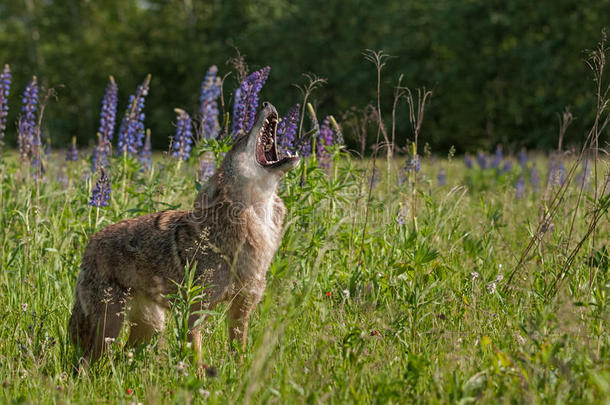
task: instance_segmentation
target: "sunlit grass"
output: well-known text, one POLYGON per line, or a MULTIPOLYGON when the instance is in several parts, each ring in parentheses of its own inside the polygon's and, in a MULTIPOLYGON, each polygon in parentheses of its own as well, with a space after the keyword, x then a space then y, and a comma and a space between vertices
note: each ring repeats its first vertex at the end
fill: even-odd
MULTIPOLYGON (((396 176, 404 162, 396 160, 388 184, 385 162, 378 163, 379 179, 368 202, 370 164, 338 155, 328 174, 310 163, 302 185, 302 168, 289 174, 280 190, 288 209, 284 239, 269 270, 266 295, 252 316, 247 349, 242 354, 230 352, 223 305, 205 324, 203 358, 207 372, 199 377, 179 336, 179 316, 171 317, 166 331, 147 346, 131 351, 122 348, 127 338, 124 332, 109 354, 83 375, 72 374, 76 354, 67 330, 80 259, 89 236, 103 226, 141 214, 170 208, 189 209, 196 193, 197 166, 193 160, 182 164, 158 154, 152 172, 141 172, 135 160, 124 166, 120 158, 112 162, 113 193, 110 206, 99 210, 87 204, 92 185, 89 164, 84 159, 70 165, 60 154, 47 158, 47 173, 38 183, 28 178, 13 154, 5 156, 0 167, 0 304, 3 320, 0 324, 0 397, 2 402, 104 402, 183 403, 187 401, 219 403, 249 401, 333 403, 478 402, 602 402, 610 399, 610 365, 609 300, 610 278, 607 251, 597 250, 596 261, 588 260, 591 244, 581 252, 555 295, 544 294, 565 261, 566 250, 585 229, 590 200, 575 206, 578 187, 570 186, 566 203, 543 240, 505 291, 507 277, 534 231, 544 207, 543 191, 535 194, 528 185, 524 198, 516 198, 514 184, 521 171, 518 165, 504 176, 466 169, 460 160, 424 159, 418 182, 417 232, 410 218, 410 183, 397 184, 396 176), (435 177, 442 166, 447 172, 447 184, 439 187, 435 177), (572 241, 568 237, 571 215, 577 210, 572 241), (365 224, 367 203, 371 209, 365 224)), ((596 249, 607 245, 610 232, 607 213, 598 229, 596 249)), ((545 158, 535 158, 544 180, 545 158)))

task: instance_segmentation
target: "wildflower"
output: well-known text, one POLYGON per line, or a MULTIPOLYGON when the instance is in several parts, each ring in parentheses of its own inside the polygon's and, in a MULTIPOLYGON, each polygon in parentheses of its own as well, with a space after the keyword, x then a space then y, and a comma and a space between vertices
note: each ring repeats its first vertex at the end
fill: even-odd
POLYGON ((463 161, 465 165, 468 169, 472 169, 474 165, 474 163, 472 158, 470 155, 466 154, 464 157, 463 161))
POLYGON ((102 102, 100 117, 100 125, 98 131, 102 136, 102 138, 105 142, 109 142, 112 140, 114 132, 116 119, 117 102, 118 94, 118 87, 113 76, 109 76, 109 83, 107 84, 102 102))
POLYGON ((278 125, 277 130, 277 135, 279 139, 280 152, 284 155, 286 151, 293 152, 296 150, 295 140, 297 129, 297 122, 299 118, 300 109, 300 105, 297 104, 291 108, 282 119, 278 125))
POLYGON ((64 388, 60 385, 57 385, 56 388, 56 390, 61 392, 63 389, 64 388))
POLYGON ((8 103, 8 97, 10 92, 11 80, 12 78, 10 70, 10 66, 6 64, 3 70, 0 74, 0 147, 3 145, 2 140, 4 136, 4 132, 6 128, 6 117, 7 117, 9 108, 8 103))
POLYGON ((581 163, 582 168, 576 179, 577 184, 582 186, 584 188, 588 188, 590 184, 591 166, 589 163, 587 158, 584 158, 581 163))
POLYGON ((213 157, 204 157, 204 158, 201 163, 200 174, 200 181, 202 182, 206 181, 213 175, 215 166, 213 157))
POLYGON ((350 298, 350 291, 346 289, 345 288, 342 292, 344 297, 346 300, 350 298))
POLYGON ((110 152, 110 143, 105 140, 102 135, 98 131, 97 135, 98 139, 98 143, 94 149, 91 158, 91 171, 96 172, 99 167, 106 167, 108 163, 107 157, 110 152))
POLYGON ((334 133, 330 126, 330 118, 328 115, 324 120, 322 124, 319 129, 319 134, 316 139, 317 142, 316 147, 316 151, 319 167, 329 168, 330 164, 330 153, 328 148, 333 144, 334 133))
POLYGON ((495 280, 497 281, 495 282, 499 282, 498 283, 502 281, 503 279, 504 278, 502 274, 498 274, 495 280))
POLYGON ((218 118, 219 113, 217 101, 221 91, 221 79, 217 77, 218 69, 216 66, 211 66, 206 73, 201 86, 199 115, 201 122, 199 138, 211 139, 217 136, 220 130, 218 118))
POLYGON ((22 115, 19 120, 18 126, 19 128, 18 141, 19 149, 22 160, 25 160, 26 157, 32 155, 34 146, 37 137, 36 132, 36 115, 38 100, 38 94, 39 90, 36 76, 33 76, 32 80, 25 89, 22 99, 22 115))
POLYGON ((487 284, 487 288, 490 294, 494 294, 496 291, 496 287, 497 287, 495 282, 491 282, 487 284))
POLYGON ((472 280, 473 278, 473 280, 478 278, 479 277, 479 273, 475 271, 473 271, 470 273, 472 280))
POLYGON ((145 140, 144 145, 139 155, 140 161, 143 169, 149 169, 152 165, 152 157, 151 138, 151 134, 149 128, 146 132, 146 136, 145 140))
POLYGON ((330 298, 332 295, 333 294, 329 291, 327 292, 326 293, 326 297, 330 298))
POLYGON ((111 184, 104 167, 100 167, 100 173, 101 171, 100 177, 96 183, 92 192, 91 198, 89 202, 89 205, 97 207, 104 207, 109 205, 111 190, 111 184))
POLYGON ((145 114, 143 112, 145 102, 145 98, 148 94, 151 76, 149 74, 141 85, 139 85, 135 94, 130 95, 128 107, 126 110, 119 129, 118 140, 118 148, 121 153, 126 154, 136 154, 143 145, 145 136, 144 123, 145 114))
POLYGON ((478 151, 477 156, 477 162, 481 169, 485 170, 488 166, 488 159, 485 153, 481 151, 478 151))
POLYGON ((396 222, 397 222, 399 226, 403 226, 406 222, 405 216, 401 214, 403 213, 399 213, 396 218, 396 222))
POLYGON ((70 147, 67 151, 66 156, 66 161, 77 161, 78 159, 78 152, 76 144, 76 137, 72 137, 72 142, 70 147))
POLYGON ((525 148, 522 148, 518 154, 517 157, 518 163, 523 167, 525 167, 527 163, 528 158, 527 156, 527 152, 525 148))
POLYGON ((530 170, 530 183, 535 192, 539 191, 540 183, 540 179, 538 170, 536 166, 534 164, 530 170))
POLYGON ((446 183, 446 172, 444 168, 441 168, 437 176, 437 182, 439 186, 444 186, 446 183))
POLYGON ((178 159, 187 160, 190 156, 193 140, 192 129, 192 121, 189 115, 184 110, 176 108, 174 111, 178 114, 175 135, 172 141, 171 150, 172 150, 171 155, 180 158, 178 159))
POLYGON ((104 340, 104 342, 108 345, 114 342, 115 340, 115 338, 107 337, 104 340))
POLYGON ((27 312, 28 306, 28 304, 26 303, 22 303, 21 306, 22 312, 27 312))
POLYGON ((515 185, 516 193, 516 198, 521 198, 524 196, 525 190, 525 178, 522 176, 520 176, 517 181, 515 185))
POLYGON ((235 96, 233 116, 233 127, 232 129, 234 136, 241 132, 245 133, 249 132, 254 123, 257 107, 258 109, 259 94, 269 75, 270 67, 268 66, 251 74, 241 83, 239 88, 235 92, 235 96))
POLYGON ((420 172, 421 166, 419 155, 415 155, 407 159, 405 169, 408 172, 413 171, 416 173, 420 172))
POLYGON ((372 331, 371 331, 370 335, 373 336, 379 336, 379 332, 378 330, 374 330, 372 331))
POLYGON ((550 166, 548 174, 547 183, 554 185, 561 185, 565 182, 566 169, 563 163, 558 156, 551 156, 549 163, 550 166))
POLYGON ((509 160, 507 160, 502 167, 501 173, 504 174, 505 174, 511 171, 512 169, 512 162, 509 160))
POLYGON ((516 338, 517 342, 521 345, 525 344, 526 342, 525 338, 523 338, 520 334, 516 334, 516 338))
POLYGON ((503 150, 501 145, 498 145, 494 154, 494 156, 491 163, 491 167, 495 169, 499 167, 502 162, 503 158, 503 150))
POLYGON ((126 394, 129 395, 131 395, 133 391, 132 390, 131 388, 127 388, 126 390, 126 394))
POLYGON ((201 387, 198 391, 201 396, 205 399, 207 399, 210 395, 210 391, 206 390, 202 388, 201 387))

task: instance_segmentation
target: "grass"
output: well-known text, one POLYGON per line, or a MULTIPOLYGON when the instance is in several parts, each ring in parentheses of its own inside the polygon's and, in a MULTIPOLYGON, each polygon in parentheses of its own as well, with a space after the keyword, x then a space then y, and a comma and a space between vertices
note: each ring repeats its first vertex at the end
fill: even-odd
MULTIPOLYGON (((77 356, 66 332, 81 258, 88 236, 104 226, 129 217, 174 207, 189 209, 196 193, 196 164, 190 161, 179 165, 172 159, 156 156, 152 172, 141 172, 134 161, 112 161, 113 196, 110 207, 97 210, 87 204, 92 186, 87 162, 64 163, 62 155, 53 156, 42 181, 28 179, 13 157, 0 162, 0 304, 3 320, 0 324, 0 403, 113 403, 256 402, 287 403, 489 403, 608 403, 610 399, 610 273, 608 269, 608 212, 600 220, 595 247, 589 238, 568 270, 562 267, 568 253, 587 228, 593 203, 584 197, 576 206, 579 188, 572 185, 550 228, 508 286, 506 281, 535 230, 545 205, 543 197, 528 186, 525 197, 517 200, 513 184, 521 169, 517 166, 504 176, 465 168, 459 160, 425 160, 419 173, 417 231, 410 221, 411 184, 386 183, 385 172, 372 192, 368 219, 365 223, 369 177, 362 163, 338 154, 329 174, 309 163, 305 185, 300 185, 301 171, 289 173, 280 192, 288 208, 285 236, 268 273, 268 286, 263 300, 252 316, 247 349, 241 354, 230 353, 223 306, 207 321, 202 361, 208 365, 206 375, 198 378, 180 338, 185 306, 177 305, 162 336, 132 352, 124 349, 125 333, 114 344, 111 353, 84 375, 74 375, 71 366, 77 356), (438 187, 435 178, 440 167, 447 169, 448 185, 438 187), (549 295, 549 286, 559 280, 557 292, 549 295), (575 212, 574 228, 570 237, 570 219, 575 212), (123 178, 127 187, 121 196, 123 178)), ((608 161, 599 161, 601 173, 608 173, 608 161)), ((539 169, 545 166, 545 158, 537 157, 539 169)))

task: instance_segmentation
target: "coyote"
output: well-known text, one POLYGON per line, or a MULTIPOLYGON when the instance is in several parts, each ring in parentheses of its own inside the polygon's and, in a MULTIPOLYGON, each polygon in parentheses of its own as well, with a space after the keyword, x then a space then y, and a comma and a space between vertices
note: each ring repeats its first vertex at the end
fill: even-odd
MULTIPOLYGON (((202 302, 192 311, 209 310, 222 301, 229 300, 228 319, 230 340, 237 339, 245 348, 249 315, 261 298, 266 285, 266 273, 281 240, 285 206, 276 193, 281 177, 300 163, 297 155, 278 156, 276 137, 278 117, 275 107, 265 101, 249 134, 239 136, 219 168, 198 193, 191 211, 168 210, 122 221, 104 228, 91 237, 85 250, 75 290, 75 300, 69 325, 72 341, 82 348, 85 365, 97 359, 117 336, 126 318, 130 327, 128 345, 144 343, 155 333, 163 330, 166 311, 169 307, 168 294, 177 293, 176 283, 184 279, 186 266, 192 268, 198 281, 204 286, 202 302)), ((190 335, 197 361, 201 359, 201 326, 194 325, 199 315, 193 315, 189 321, 190 335)))

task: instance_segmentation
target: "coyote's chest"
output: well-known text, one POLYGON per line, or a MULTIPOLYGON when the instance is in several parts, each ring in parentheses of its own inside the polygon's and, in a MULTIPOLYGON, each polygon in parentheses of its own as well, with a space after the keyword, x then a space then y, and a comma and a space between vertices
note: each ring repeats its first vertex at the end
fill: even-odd
POLYGON ((266 273, 281 240, 281 222, 278 223, 276 202, 274 198, 269 198, 268 200, 256 205, 249 206, 245 211, 246 229, 243 250, 240 254, 241 269, 237 269, 239 274, 246 279, 264 279, 266 273))

